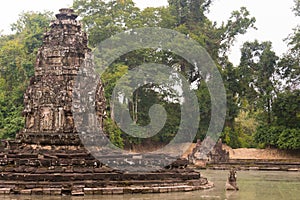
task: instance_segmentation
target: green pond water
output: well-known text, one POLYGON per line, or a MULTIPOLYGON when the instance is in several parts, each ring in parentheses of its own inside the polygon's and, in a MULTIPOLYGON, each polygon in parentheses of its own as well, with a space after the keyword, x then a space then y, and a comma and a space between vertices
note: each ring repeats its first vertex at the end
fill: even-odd
POLYGON ((112 196, 93 196, 75 197, 45 196, 0 196, 0 200, 203 200, 256 200, 300 200, 300 172, 277 172, 255 171, 238 171, 237 182, 240 189, 239 191, 225 191, 224 188, 226 180, 228 175, 228 171, 218 171, 208 170, 206 171, 201 171, 202 174, 215 184, 215 188, 208 190, 180 193, 149 194, 145 194, 112 196))

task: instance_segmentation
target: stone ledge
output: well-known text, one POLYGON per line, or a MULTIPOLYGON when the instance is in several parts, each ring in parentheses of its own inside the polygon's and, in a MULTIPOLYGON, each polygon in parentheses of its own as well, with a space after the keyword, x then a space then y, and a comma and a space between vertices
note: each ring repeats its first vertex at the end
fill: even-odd
POLYGON ((11 188, 0 188, 0 194, 2 195, 6 194, 10 194, 12 190, 11 188))
POLYGON ((187 192, 191 191, 209 189, 215 186, 210 182, 209 181, 206 185, 198 186, 183 185, 175 186, 168 186, 140 187, 136 186, 130 187, 121 187, 101 188, 84 188, 84 195, 111 195, 130 194, 135 194, 139 193, 143 194, 150 193, 160 193, 181 192, 187 192))
POLYGON ((64 191, 60 188, 44 188, 22 189, 2 188, 0 190, 0 195, 18 194, 25 195, 61 195, 65 192, 73 196, 94 195, 111 195, 134 194, 159 193, 182 192, 187 192, 191 191, 209 189, 214 187, 213 183, 209 182, 207 184, 199 186, 183 185, 156 186, 148 186, 140 187, 142 186, 122 187, 106 187, 90 188, 74 187, 71 189, 65 188, 64 191))
POLYGON ((138 194, 153 193, 185 192, 199 190, 209 189, 215 186, 210 182, 208 182, 205 178, 201 178, 198 180, 187 181, 173 180, 161 180, 149 181, 138 182, 134 180, 129 180, 124 182, 124 186, 117 181, 109 182, 109 185, 105 184, 105 180, 103 183, 99 183, 99 181, 95 181, 88 183, 86 181, 76 182, 71 181, 59 182, 30 182, 22 181, 24 182, 14 181, 0 181, 0 187, 2 187, 10 185, 11 186, 0 189, 0 195, 12 194, 31 195, 70 195, 74 196, 93 195, 112 195, 129 194, 133 194, 140 193, 138 194))

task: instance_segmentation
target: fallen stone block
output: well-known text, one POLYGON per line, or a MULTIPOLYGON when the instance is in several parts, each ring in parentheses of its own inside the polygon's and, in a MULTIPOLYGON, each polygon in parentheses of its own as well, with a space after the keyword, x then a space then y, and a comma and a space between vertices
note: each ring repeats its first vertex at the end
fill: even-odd
POLYGON ((0 194, 10 194, 11 192, 11 188, 0 188, 0 194))
POLYGON ((32 194, 32 190, 30 189, 24 189, 26 190, 21 190, 20 193, 22 195, 31 195, 32 194))
POLYGON ((85 195, 93 195, 94 194, 94 190, 96 189, 92 188, 84 188, 83 190, 85 195))
POLYGON ((41 188, 35 188, 31 190, 32 195, 43 195, 43 189, 41 188))

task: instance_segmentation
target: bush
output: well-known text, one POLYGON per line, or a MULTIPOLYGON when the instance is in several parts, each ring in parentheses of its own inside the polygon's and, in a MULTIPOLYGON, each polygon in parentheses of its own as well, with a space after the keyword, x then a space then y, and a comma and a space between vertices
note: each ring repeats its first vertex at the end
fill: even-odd
POLYGON ((278 140, 277 143, 278 147, 281 149, 291 150, 295 150, 300 149, 300 129, 285 129, 280 135, 278 140))
POLYGON ((295 150, 300 149, 300 129, 293 129, 280 126, 278 126, 264 127, 262 126, 257 129, 257 131, 255 135, 255 141, 259 143, 262 146, 271 146, 286 150, 295 150))
POLYGON ((254 136, 254 139, 257 143, 269 146, 277 146, 277 143, 279 139, 280 134, 286 129, 284 127, 272 126, 271 127, 265 126, 259 126, 254 136))

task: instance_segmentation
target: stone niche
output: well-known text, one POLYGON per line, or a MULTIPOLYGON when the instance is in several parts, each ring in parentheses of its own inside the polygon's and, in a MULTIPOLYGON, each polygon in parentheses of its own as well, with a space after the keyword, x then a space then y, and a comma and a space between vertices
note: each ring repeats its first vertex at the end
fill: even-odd
POLYGON ((53 112, 51 107, 42 107, 40 110, 40 131, 49 131, 53 130, 54 126, 53 123, 54 119, 53 112))

